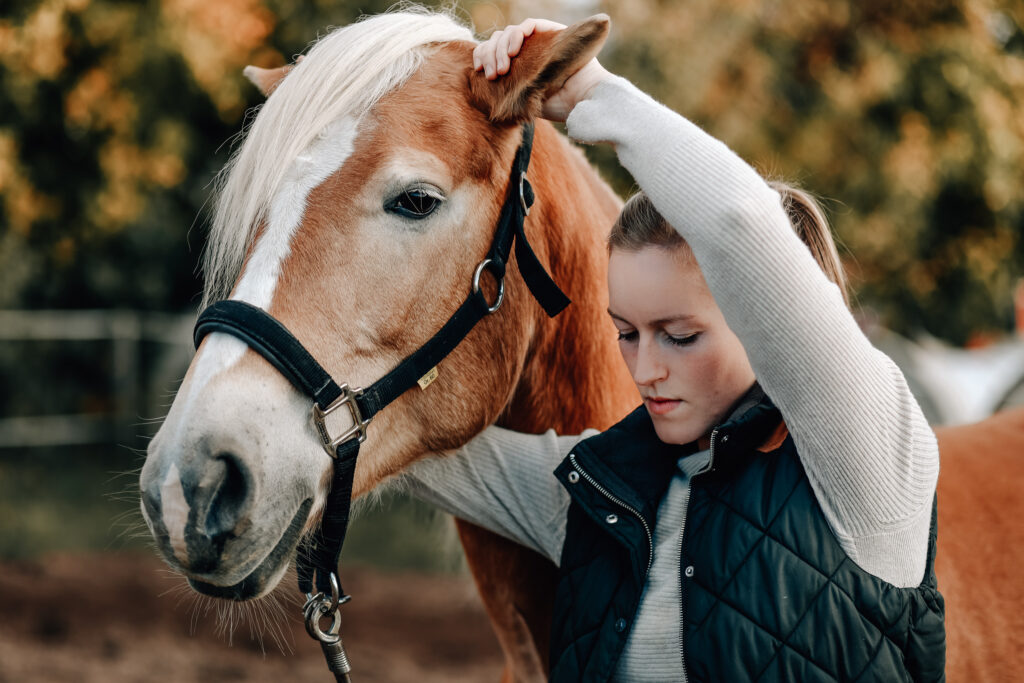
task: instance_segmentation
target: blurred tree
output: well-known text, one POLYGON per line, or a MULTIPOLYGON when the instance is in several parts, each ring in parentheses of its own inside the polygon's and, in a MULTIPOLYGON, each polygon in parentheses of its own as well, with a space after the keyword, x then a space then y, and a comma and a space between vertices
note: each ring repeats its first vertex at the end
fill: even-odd
POLYGON ((878 309, 889 326, 909 335, 922 329, 959 344, 972 334, 1012 327, 1012 288, 1024 265, 1024 34, 1024 5, 996 0, 915 0, 907 2, 809 0, 756 2, 745 0, 694 0, 686 3, 634 0, 628 10, 614 2, 603 3, 615 22, 614 41, 605 52, 605 62, 669 105, 693 119, 766 172, 797 180, 829 201, 862 301, 878 309))
MULTIPOLYGON (((1024 261, 1024 201, 1020 192, 1024 153, 1024 7, 1008 0, 917 0, 902 4, 867 1, 634 0, 602 4, 614 19, 613 37, 603 56, 608 65, 724 140, 763 169, 801 182, 830 201, 862 301, 878 309, 888 324, 906 334, 922 329, 961 343, 973 332, 1007 327, 1012 313, 1010 291, 1024 261)), ((208 197, 208 184, 227 158, 231 146, 222 144, 243 127, 244 114, 260 97, 239 75, 243 65, 278 66, 304 50, 319 32, 388 8, 393 1, 285 0, 13 0, 0 18, 0 306, 121 306, 175 310, 192 306, 200 286, 195 271, 204 231, 189 232, 208 197)), ((547 0, 467 2, 461 14, 485 30, 555 4, 547 0)), ((631 186, 609 149, 587 150, 623 193, 631 186)), ((572 0, 555 18, 571 19, 603 7, 598 0, 572 0)))
POLYGON ((0 306, 22 306, 180 308, 197 290, 193 272, 197 254, 186 247, 186 234, 207 194, 205 186, 225 157, 218 160, 212 152, 235 130, 246 103, 235 73, 272 30, 274 17, 255 0, 235 0, 204 4, 179 0, 131 3, 103 0, 49 0, 15 3, 11 16, 0 21, 0 194, 5 219, 0 244, 0 306))

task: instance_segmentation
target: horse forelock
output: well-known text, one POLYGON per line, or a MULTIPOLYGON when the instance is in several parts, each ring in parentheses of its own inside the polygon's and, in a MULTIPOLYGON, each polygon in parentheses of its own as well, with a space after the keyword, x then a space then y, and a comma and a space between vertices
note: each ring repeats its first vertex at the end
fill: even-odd
POLYGON ((318 40, 263 104, 240 145, 218 177, 210 233, 203 259, 204 286, 203 307, 227 296, 239 275, 246 256, 275 199, 300 157, 314 146, 331 124, 345 117, 357 121, 384 95, 403 84, 420 67, 425 56, 439 43, 473 40, 472 32, 449 15, 425 10, 397 12, 370 17, 331 32, 318 40))

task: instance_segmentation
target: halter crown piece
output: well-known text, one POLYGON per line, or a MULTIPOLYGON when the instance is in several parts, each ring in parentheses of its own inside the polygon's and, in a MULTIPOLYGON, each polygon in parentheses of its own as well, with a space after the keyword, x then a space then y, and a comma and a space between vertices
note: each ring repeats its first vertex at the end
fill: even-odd
POLYGON ((499 309, 503 299, 506 267, 514 243, 518 268, 530 292, 551 318, 571 303, 547 273, 529 245, 523 226, 535 198, 526 176, 531 153, 534 127, 531 121, 522 126, 522 140, 514 158, 506 196, 490 250, 474 271, 470 294, 436 334, 386 375, 365 389, 337 383, 286 328, 264 310, 241 301, 225 300, 214 303, 200 314, 193 333, 196 348, 210 332, 224 332, 241 339, 278 369, 298 390, 313 400, 312 419, 325 449, 334 460, 332 481, 320 528, 299 547, 296 560, 299 589, 308 596, 304 612, 308 633, 321 644, 331 670, 338 681, 349 681, 350 668, 338 634, 340 626, 339 606, 351 598, 342 591, 336 572, 349 520, 354 471, 360 444, 366 439, 368 426, 375 414, 408 390, 445 358, 480 320, 499 309), (333 436, 326 425, 326 415, 343 408, 350 411, 354 426, 338 436, 333 436), (498 291, 494 303, 489 303, 480 289, 480 276, 487 269, 497 281, 498 291), (319 627, 321 619, 331 618, 331 625, 326 632, 319 627))

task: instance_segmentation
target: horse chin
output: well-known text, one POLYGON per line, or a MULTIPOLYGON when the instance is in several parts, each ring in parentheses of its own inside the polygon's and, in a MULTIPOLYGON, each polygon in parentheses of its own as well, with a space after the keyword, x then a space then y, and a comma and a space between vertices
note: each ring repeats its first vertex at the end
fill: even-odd
POLYGON ((191 587, 198 592, 207 596, 240 602, 258 598, 270 592, 279 582, 296 550, 312 505, 312 499, 307 499, 299 507, 282 536, 266 558, 239 582, 225 586, 207 582, 191 577, 187 579, 191 587))

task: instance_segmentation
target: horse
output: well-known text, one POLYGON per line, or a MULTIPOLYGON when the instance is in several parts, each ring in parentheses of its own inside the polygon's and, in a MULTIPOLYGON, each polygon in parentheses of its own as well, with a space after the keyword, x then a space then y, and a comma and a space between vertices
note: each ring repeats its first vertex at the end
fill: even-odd
MULTIPOLYGON (((506 77, 490 83, 472 71, 473 34, 445 15, 403 12, 369 18, 325 35, 300 62, 277 69, 245 69, 267 99, 222 177, 205 262, 205 304, 229 296, 264 309, 286 325, 332 375, 362 387, 383 375, 437 330, 466 294, 475 267, 485 253, 510 181, 507 172, 521 136, 520 125, 537 117, 541 101, 600 48, 608 33, 608 19, 599 15, 560 32, 532 37, 506 77)), ((490 423, 525 432, 579 433, 588 427, 605 429, 635 407, 639 395, 618 356, 614 330, 607 318, 605 233, 622 204, 583 156, 547 123, 538 120, 529 176, 537 197, 525 229, 538 255, 575 304, 552 320, 533 301, 513 266, 506 280, 505 304, 481 323, 439 367, 436 381, 404 394, 372 421, 354 474, 353 497, 364 496, 421 456, 458 447, 490 423)), ((310 406, 276 369, 236 338, 213 332, 202 341, 161 429, 150 444, 140 480, 143 513, 164 559, 200 592, 240 600, 261 597, 279 582, 300 540, 315 530, 323 512, 332 465, 309 419, 310 406)), ((940 448, 938 577, 948 601, 949 681, 1009 679, 1021 659, 1020 581, 1013 581, 1020 515, 1021 447, 1024 443, 1024 411, 972 425, 938 429, 940 448)), ((533 553, 473 525, 456 520, 467 561, 505 657, 504 681, 544 681, 555 567, 533 553)))
MULTIPOLYGON (((246 69, 249 76, 268 96, 221 178, 204 265, 206 303, 230 296, 266 310, 286 326, 331 375, 359 387, 374 382, 435 333, 469 291, 472 274, 491 241, 524 122, 535 120, 543 98, 597 52, 608 34, 608 18, 600 16, 531 40, 507 77, 492 83, 472 71, 473 34, 446 15, 400 12, 373 17, 327 34, 296 64, 273 70, 246 69)), ((618 353, 615 330, 607 316, 605 232, 622 204, 575 147, 546 122, 537 120, 528 176, 536 197, 525 226, 534 251, 575 304, 552 320, 533 301, 513 262, 505 279, 504 305, 480 323, 437 368, 437 379, 421 390, 414 388, 382 411, 368 428, 354 474, 353 498, 363 496, 421 456, 459 447, 490 423, 538 434, 549 428, 566 434, 609 427, 640 400, 618 353)), ((309 420, 309 405, 275 368, 234 337, 214 332, 202 341, 166 417, 150 445, 140 479, 143 514, 164 559, 200 593, 240 600, 261 597, 277 584, 302 538, 317 529, 332 467, 309 420)), ((544 680, 555 569, 548 560, 461 520, 457 532, 506 659, 505 680, 544 680)))
POLYGON ((1019 578, 1024 538, 1024 497, 1020 496, 1024 475, 1024 408, 1007 409, 974 424, 935 427, 940 449, 940 471, 938 483, 938 545, 935 565, 939 588, 946 600, 947 642, 947 679, 953 683, 961 681, 1018 681, 1024 660, 1024 616, 1020 613, 1024 600, 1024 582, 1019 578))

